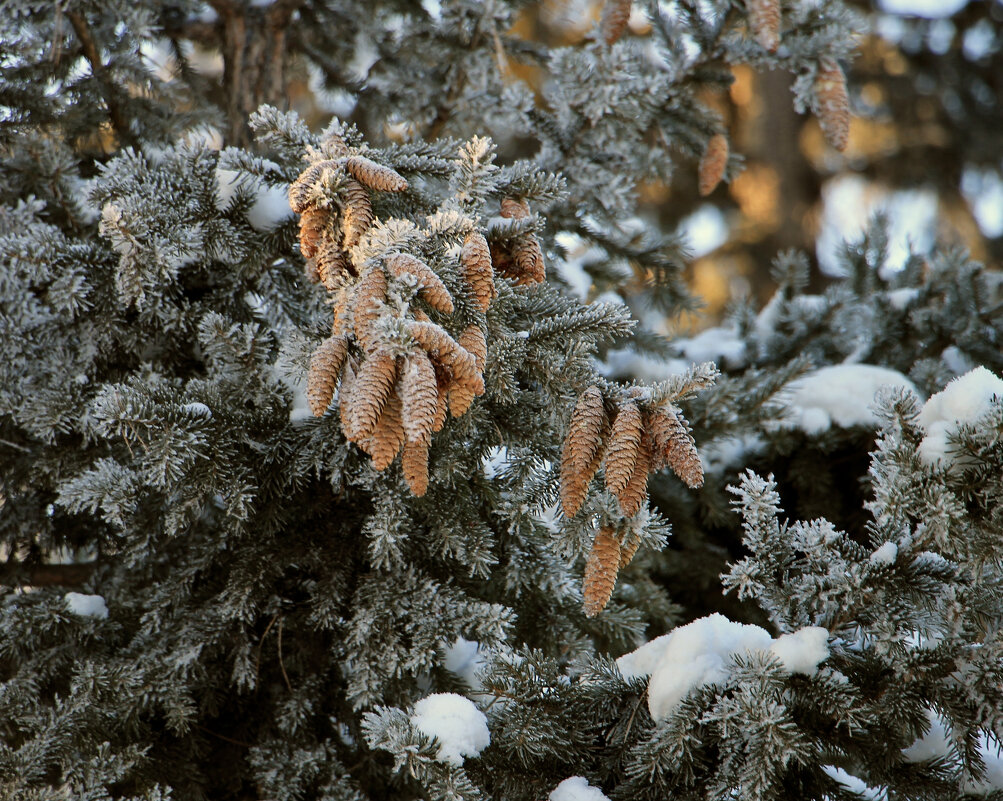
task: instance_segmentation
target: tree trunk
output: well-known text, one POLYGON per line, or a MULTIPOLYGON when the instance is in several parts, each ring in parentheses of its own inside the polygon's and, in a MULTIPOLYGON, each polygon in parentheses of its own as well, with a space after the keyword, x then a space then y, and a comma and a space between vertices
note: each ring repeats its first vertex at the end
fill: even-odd
POLYGON ((223 40, 221 48, 224 62, 223 84, 225 93, 226 123, 225 139, 228 144, 245 147, 251 143, 251 134, 247 118, 264 102, 281 108, 286 105, 287 27, 296 8, 302 4, 302 0, 279 0, 266 7, 249 6, 235 0, 212 0, 212 5, 220 16, 223 40))

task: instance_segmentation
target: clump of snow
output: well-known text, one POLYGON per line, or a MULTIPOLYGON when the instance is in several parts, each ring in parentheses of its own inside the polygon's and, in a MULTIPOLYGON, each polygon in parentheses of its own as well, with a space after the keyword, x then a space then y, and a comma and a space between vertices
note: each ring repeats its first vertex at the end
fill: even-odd
POLYGON ((184 411, 194 416, 208 418, 212 418, 212 411, 206 404, 199 402, 186 403, 181 407, 184 411))
POLYGON ((673 633, 669 633, 658 637, 648 642, 631 652, 622 656, 616 660, 619 669, 624 678, 630 679, 650 676, 658 665, 673 633))
POLYGON ((854 776, 843 769, 832 765, 823 765, 822 770, 848 790, 869 801, 878 801, 885 797, 885 792, 880 788, 871 787, 858 777, 854 776))
POLYGON ((890 541, 886 541, 870 555, 869 560, 872 565, 889 565, 894 563, 898 554, 898 547, 896 543, 890 541))
POLYGON ((548 796, 548 801, 609 801, 608 797, 598 788, 590 785, 584 777, 578 776, 573 776, 561 782, 548 796))
POLYGON ((668 717, 689 692, 701 686, 726 682, 731 674, 732 657, 752 652, 770 652, 781 661, 785 669, 793 673, 815 674, 819 663, 829 656, 827 630, 819 627, 807 627, 774 640, 767 631, 756 625, 736 623, 717 613, 692 622, 654 640, 616 661, 623 676, 630 678, 649 675, 648 706, 653 719, 657 721, 668 717))
POLYGON ((910 287, 887 291, 886 296, 889 303, 893 308, 899 311, 903 311, 918 299, 920 292, 919 288, 914 288, 910 287))
POLYGON ((727 326, 709 328, 690 338, 678 340, 674 343, 686 360, 698 363, 713 361, 724 367, 739 368, 746 364, 746 343, 739 335, 736 328, 727 326))
MULTIPOLYGON (((294 215, 288 201, 288 187, 281 185, 272 185, 261 183, 255 187, 255 200, 246 213, 247 220, 255 230, 262 231, 272 230, 294 215)), ((217 187, 217 208, 224 212, 231 204, 237 192, 248 185, 248 177, 236 171, 218 167, 216 171, 217 187)))
POLYGON ((819 663, 829 657, 828 641, 829 633, 825 628, 813 626, 802 628, 795 632, 782 635, 774 640, 768 650, 779 659, 788 672, 812 675, 816 672, 819 663))
POLYGON ((948 461, 950 448, 948 439, 961 425, 974 423, 991 408, 994 399, 1003 399, 1003 380, 984 367, 980 366, 954 379, 940 392, 930 397, 921 410, 918 421, 927 433, 919 447, 919 455, 928 464, 934 464, 941 460, 948 461))
POLYGON ((64 599, 71 612, 74 614, 85 617, 94 617, 104 619, 108 618, 108 611, 105 600, 101 595, 90 595, 73 592, 65 593, 64 599))
MULTIPOLYGON (((902 751, 904 759, 908 762, 915 763, 938 759, 946 759, 955 767, 960 761, 956 747, 952 743, 952 730, 934 710, 927 708, 929 729, 911 745, 902 751)), ((999 742, 982 730, 979 737, 979 752, 986 765, 986 777, 980 782, 967 781, 962 788, 963 792, 980 795, 985 795, 1003 788, 1003 758, 999 742)))
POLYGON ((462 765, 464 757, 475 757, 490 744, 490 734, 486 717, 469 699, 454 693, 440 693, 430 695, 416 703, 410 720, 414 727, 423 733, 438 740, 440 744, 437 760, 458 766, 462 765))
POLYGON ((880 424, 871 406, 875 395, 881 387, 889 385, 902 387, 918 395, 918 391, 912 382, 898 371, 866 364, 840 364, 819 369, 790 384, 790 415, 786 422, 788 426, 798 428, 811 435, 828 430, 833 424, 845 428, 856 426, 875 428, 880 424))
POLYGON ((691 366, 691 362, 681 359, 663 359, 654 358, 631 349, 612 349, 607 351, 605 359, 601 361, 596 360, 596 368, 605 377, 629 376, 641 381, 658 382, 672 375, 684 374, 691 366))
POLYGON ((443 664, 446 669, 463 679, 470 688, 474 690, 482 689, 481 683, 477 677, 477 673, 485 664, 485 659, 480 653, 479 642, 467 640, 459 636, 454 643, 444 649, 445 651, 443 664))

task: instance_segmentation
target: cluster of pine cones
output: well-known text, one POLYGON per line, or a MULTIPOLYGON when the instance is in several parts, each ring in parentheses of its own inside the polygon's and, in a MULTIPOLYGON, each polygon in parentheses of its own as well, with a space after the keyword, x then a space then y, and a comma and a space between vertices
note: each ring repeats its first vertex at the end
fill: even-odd
POLYGON ((573 412, 563 449, 561 468, 561 500, 565 514, 570 517, 576 514, 585 498, 590 482, 602 463, 606 488, 617 497, 623 515, 630 518, 639 512, 647 495, 647 483, 650 473, 668 466, 692 489, 703 485, 703 469, 693 438, 685 419, 679 410, 665 404, 646 409, 638 402, 641 391, 636 388, 628 391, 628 397, 618 403, 614 417, 610 420, 601 390, 593 385, 580 395, 573 412))
MULTIPOLYGON (((325 143, 324 157, 317 157, 290 187, 290 205, 300 216, 300 245, 311 279, 323 282, 334 297, 333 333, 313 352, 308 378, 308 398, 313 415, 324 416, 336 395, 344 435, 370 455, 374 469, 385 470, 400 452, 404 477, 413 495, 424 496, 428 486, 428 460, 432 434, 442 429, 448 413, 459 418, 485 390, 483 372, 487 356, 486 334, 481 326, 470 323, 456 339, 411 301, 419 297, 436 314, 453 315, 455 299, 433 269, 419 257, 396 249, 384 253, 377 259, 353 259, 353 250, 374 221, 370 191, 401 192, 409 185, 397 172, 350 150, 338 136, 325 143)), ((543 253, 534 234, 520 234, 504 244, 490 245, 480 230, 467 233, 460 252, 459 274, 475 306, 485 312, 496 294, 495 272, 521 284, 544 281, 543 253)), ((525 201, 503 200, 500 215, 516 219, 529 214, 525 201)))
MULTIPOLYGON (((703 485, 703 467, 687 423, 679 410, 667 403, 645 408, 640 401, 643 390, 632 388, 618 404, 611 421, 600 387, 591 386, 580 396, 573 411, 564 444, 561 465, 561 500, 565 514, 570 517, 578 512, 586 496, 591 481, 602 464, 605 487, 617 497, 622 515, 628 519, 638 514, 645 504, 649 474, 668 465, 691 489, 703 485)), ((628 521, 621 540, 612 527, 604 526, 597 533, 585 568, 584 581, 585 612, 592 617, 603 609, 611 596, 619 570, 630 562, 640 542, 636 530, 628 521)))

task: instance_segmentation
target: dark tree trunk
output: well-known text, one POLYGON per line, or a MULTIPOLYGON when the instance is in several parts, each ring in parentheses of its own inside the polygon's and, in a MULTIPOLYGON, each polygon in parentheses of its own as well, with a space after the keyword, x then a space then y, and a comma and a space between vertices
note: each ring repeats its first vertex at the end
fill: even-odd
POLYGON ((226 124, 225 138, 228 144, 246 148, 252 140, 247 118, 262 104, 267 103, 281 108, 286 105, 287 29, 294 12, 303 0, 280 0, 266 7, 249 6, 237 0, 210 0, 219 15, 222 32, 221 50, 224 62, 223 80, 225 96, 226 124))

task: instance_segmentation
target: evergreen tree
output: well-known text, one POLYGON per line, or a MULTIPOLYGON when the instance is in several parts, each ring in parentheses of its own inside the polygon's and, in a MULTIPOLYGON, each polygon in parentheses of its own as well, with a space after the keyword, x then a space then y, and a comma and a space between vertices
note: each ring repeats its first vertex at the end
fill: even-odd
POLYGON ((655 316, 691 308, 677 236, 637 217, 637 185, 686 164, 707 191, 741 167, 705 95, 728 84, 728 64, 783 67, 797 74, 795 103, 816 112, 835 147, 844 143, 848 111, 841 67, 856 20, 839 2, 649 3, 650 37, 633 36, 630 3, 611 0, 582 42, 552 46, 513 34, 520 2, 145 2, 127 4, 11 2, 0 9, 4 51, 0 76, 0 322, 0 534, 4 555, 0 631, 0 789, 10 798, 349 799, 935 798, 1003 794, 999 559, 1002 392, 1000 281, 955 249, 889 262, 882 219, 842 254, 847 277, 821 295, 806 295, 806 261, 795 253, 777 257, 778 293, 762 310, 736 306, 726 325, 671 342, 653 333, 655 316), (356 110, 316 131, 282 104, 295 71, 313 76, 315 92, 348 96, 356 110), (218 82, 195 67, 215 47, 224 61, 218 82), (511 74, 518 61, 538 90, 511 74))

